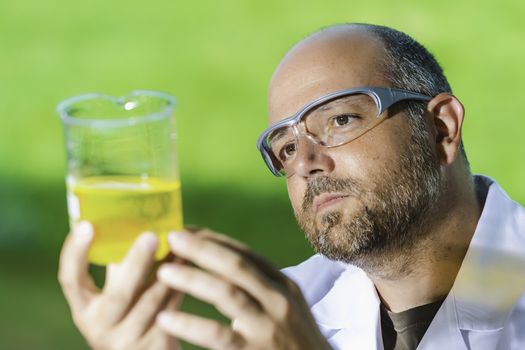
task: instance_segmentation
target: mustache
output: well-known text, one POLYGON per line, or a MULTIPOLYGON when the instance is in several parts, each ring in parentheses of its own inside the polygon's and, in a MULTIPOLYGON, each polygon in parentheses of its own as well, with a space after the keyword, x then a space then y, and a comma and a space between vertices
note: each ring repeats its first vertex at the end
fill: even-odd
POLYGON ((362 192, 362 187, 358 181, 350 178, 338 179, 324 176, 314 178, 308 182, 302 203, 302 211, 306 212, 311 209, 315 197, 324 193, 331 193, 342 192, 349 195, 357 195, 362 192))

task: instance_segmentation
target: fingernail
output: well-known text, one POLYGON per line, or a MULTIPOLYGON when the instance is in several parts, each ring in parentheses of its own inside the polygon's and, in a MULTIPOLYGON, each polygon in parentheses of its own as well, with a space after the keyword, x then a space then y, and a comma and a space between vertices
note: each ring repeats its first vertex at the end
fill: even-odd
POLYGON ((169 314, 167 312, 163 311, 158 314, 157 319, 158 324, 162 325, 160 326, 169 327, 171 324, 171 318, 169 314))
POLYGON ((159 280, 169 280, 172 275, 171 271, 169 270, 172 268, 165 266, 163 266, 159 268, 158 273, 159 280))
POLYGON ((75 227, 73 231, 73 235, 76 241, 80 243, 85 243, 90 242, 93 236, 93 228, 90 222, 86 221, 80 221, 75 227))
POLYGON ((156 252, 158 245, 158 241, 157 237, 154 233, 150 232, 146 232, 142 234, 141 234, 137 241, 138 241, 138 245, 144 250, 149 253, 156 252))
POLYGON ((172 280, 172 279, 177 277, 177 265, 175 264, 164 264, 159 268, 158 273, 159 280, 172 280))
POLYGON ((171 247, 175 249, 178 248, 185 248, 187 245, 187 237, 185 233, 179 232, 170 232, 168 236, 168 241, 171 247))

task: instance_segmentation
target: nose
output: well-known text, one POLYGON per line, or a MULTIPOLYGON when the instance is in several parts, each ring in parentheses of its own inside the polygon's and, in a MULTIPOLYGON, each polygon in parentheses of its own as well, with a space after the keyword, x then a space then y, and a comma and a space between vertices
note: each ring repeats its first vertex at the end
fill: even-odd
POLYGON ((328 153, 328 148, 317 144, 304 136, 300 136, 298 140, 297 150, 293 165, 295 174, 305 178, 330 174, 335 169, 335 163, 328 153))

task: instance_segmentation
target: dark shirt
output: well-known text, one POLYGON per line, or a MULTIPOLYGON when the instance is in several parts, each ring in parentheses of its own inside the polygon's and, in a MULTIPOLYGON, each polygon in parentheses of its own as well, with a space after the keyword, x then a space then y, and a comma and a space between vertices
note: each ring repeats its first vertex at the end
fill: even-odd
POLYGON ((382 336, 385 350, 415 350, 420 342, 433 319, 444 300, 441 300, 436 302, 416 307, 399 313, 395 313, 388 310, 381 304, 381 316, 382 336))

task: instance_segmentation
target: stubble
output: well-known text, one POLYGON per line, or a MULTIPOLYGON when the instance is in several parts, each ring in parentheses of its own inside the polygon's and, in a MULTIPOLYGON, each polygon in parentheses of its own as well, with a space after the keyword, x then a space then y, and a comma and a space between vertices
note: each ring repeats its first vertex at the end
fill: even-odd
POLYGON ((405 154, 401 155, 397 163, 379 173, 366 184, 351 178, 338 179, 325 176, 313 178, 308 183, 300 211, 294 213, 298 222, 315 251, 331 259, 355 265, 367 271, 379 272, 388 270, 386 264, 400 256, 404 256, 404 266, 397 266, 397 270, 410 268, 410 256, 415 256, 414 251, 430 232, 427 226, 429 213, 437 201, 441 190, 441 178, 438 162, 429 145, 425 134, 415 131, 405 154), (313 199, 321 193, 343 193, 353 198, 355 209, 350 212, 342 209, 328 211, 316 217, 313 199))

